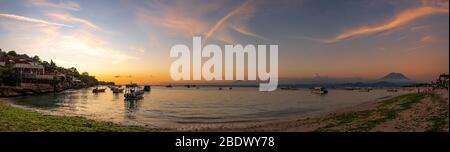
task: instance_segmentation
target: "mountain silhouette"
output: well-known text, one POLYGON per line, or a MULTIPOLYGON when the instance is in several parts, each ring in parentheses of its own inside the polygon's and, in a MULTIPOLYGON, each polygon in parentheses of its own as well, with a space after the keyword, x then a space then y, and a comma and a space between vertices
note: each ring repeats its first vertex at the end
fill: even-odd
POLYGON ((397 80, 411 80, 403 74, 401 73, 397 73, 393 72, 391 73, 390 73, 380 79, 384 79, 397 80))
POLYGON ((386 75, 377 81, 395 82, 409 82, 413 81, 404 75, 405 74, 393 72, 391 73, 390 73, 386 75))

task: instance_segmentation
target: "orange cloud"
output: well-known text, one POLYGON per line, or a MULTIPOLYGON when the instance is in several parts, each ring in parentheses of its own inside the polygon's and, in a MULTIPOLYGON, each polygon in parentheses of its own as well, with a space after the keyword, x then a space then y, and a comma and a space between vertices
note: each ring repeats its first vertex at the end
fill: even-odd
POLYGON ((326 43, 332 43, 350 38, 360 36, 371 34, 377 32, 379 32, 393 29, 400 26, 407 24, 417 19, 436 14, 443 13, 449 13, 449 10, 448 5, 444 6, 438 6, 424 5, 424 6, 417 8, 409 9, 402 12, 397 15, 391 20, 385 23, 376 26, 366 27, 362 27, 350 30, 345 32, 338 35, 334 38, 329 40, 319 40, 326 43))
POLYGON ((0 13, 0 17, 3 17, 17 20, 21 21, 25 21, 27 22, 41 24, 54 26, 67 27, 73 27, 73 26, 57 23, 55 23, 39 19, 32 18, 24 16, 22 16, 11 14, 6 14, 0 13))

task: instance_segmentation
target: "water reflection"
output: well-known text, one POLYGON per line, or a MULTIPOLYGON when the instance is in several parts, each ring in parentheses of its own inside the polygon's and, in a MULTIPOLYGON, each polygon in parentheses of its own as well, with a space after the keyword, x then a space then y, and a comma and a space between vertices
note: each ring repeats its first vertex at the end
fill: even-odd
POLYGON ((8 98, 12 103, 63 114, 72 114, 105 121, 114 121, 114 122, 151 125, 162 127, 173 127, 190 123, 223 123, 241 121, 253 121, 263 119, 277 119, 290 116, 300 116, 316 112, 327 112, 336 109, 352 106, 385 97, 407 93, 403 91, 392 93, 385 90, 374 90, 370 92, 363 92, 340 90, 332 90, 326 95, 322 95, 312 94, 308 89, 301 89, 293 91, 286 91, 280 90, 272 92, 260 92, 255 88, 243 88, 235 87, 231 90, 227 89, 219 90, 216 88, 177 88, 153 87, 151 92, 146 92, 143 99, 137 100, 125 100, 122 93, 114 94, 109 90, 103 93, 92 94, 91 89, 71 90, 55 94, 48 94, 36 96, 29 96, 13 98, 8 98))

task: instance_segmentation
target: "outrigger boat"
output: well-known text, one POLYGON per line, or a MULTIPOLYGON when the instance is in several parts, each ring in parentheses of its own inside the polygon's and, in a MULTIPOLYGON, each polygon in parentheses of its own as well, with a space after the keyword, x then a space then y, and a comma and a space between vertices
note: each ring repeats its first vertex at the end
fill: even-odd
POLYGON ((93 89, 92 92, 94 93, 105 92, 106 89, 104 88, 99 88, 97 87, 93 89))
POLYGON ((119 87, 115 87, 111 89, 113 93, 123 93, 124 89, 124 88, 119 87))
POLYGON ((149 85, 145 85, 144 87, 144 91, 148 91, 146 92, 151 91, 151 86, 149 85))
POLYGON ((322 87, 315 87, 311 89, 312 94, 313 93, 320 94, 327 94, 328 92, 328 90, 322 87))
POLYGON ((132 85, 127 85, 126 88, 125 93, 124 95, 125 99, 139 99, 143 98, 144 90, 142 88, 135 84, 130 84, 132 85))

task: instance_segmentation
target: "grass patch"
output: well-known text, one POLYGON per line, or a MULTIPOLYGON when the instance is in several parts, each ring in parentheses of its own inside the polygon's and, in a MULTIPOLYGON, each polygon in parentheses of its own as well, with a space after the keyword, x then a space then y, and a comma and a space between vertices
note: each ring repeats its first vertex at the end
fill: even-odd
POLYGON ((323 126, 316 129, 315 131, 323 132, 326 131, 368 131, 373 128, 382 123, 393 119, 397 117, 398 113, 412 107, 412 105, 420 101, 429 95, 425 93, 412 93, 410 94, 403 95, 386 100, 382 101, 378 106, 373 109, 351 112, 347 112, 339 114, 335 114, 328 116, 323 120, 328 123, 323 126))
POLYGON ((89 120, 84 118, 78 117, 61 116, 47 115, 32 111, 14 107, 12 107, 0 101, 0 131, 7 131, 30 132, 38 131, 53 132, 130 132, 153 131, 157 131, 152 129, 140 127, 126 126, 122 126, 117 124, 105 122, 98 122, 93 120, 89 120))
POLYGON ((429 119, 428 120, 432 125, 425 131, 430 132, 446 132, 445 127, 447 127, 449 118, 449 107, 447 102, 439 96, 435 94, 434 93, 431 97, 431 100, 440 104, 441 105, 439 111, 439 112, 437 115, 433 116, 429 119))

